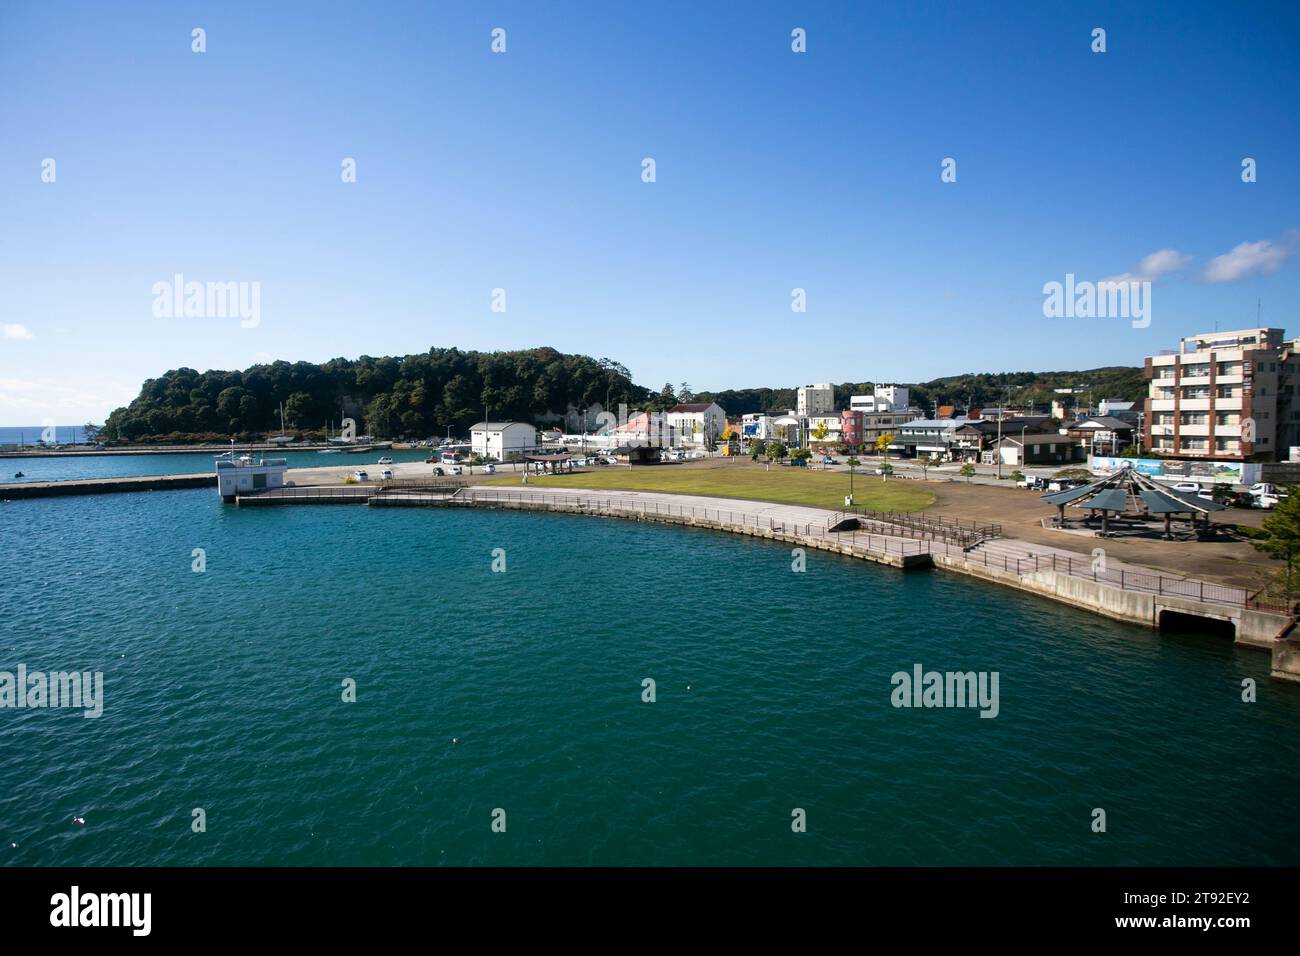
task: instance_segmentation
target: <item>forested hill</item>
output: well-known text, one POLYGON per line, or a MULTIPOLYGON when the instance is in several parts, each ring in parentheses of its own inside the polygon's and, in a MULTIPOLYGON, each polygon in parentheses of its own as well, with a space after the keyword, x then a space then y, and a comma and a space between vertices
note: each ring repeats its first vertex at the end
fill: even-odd
MULTIPOLYGON (((492 419, 558 424, 569 413, 594 406, 663 409, 678 401, 717 401, 732 417, 753 412, 783 411, 796 406, 796 388, 760 388, 691 393, 684 384, 675 396, 671 384, 656 393, 632 383, 629 369, 615 361, 539 348, 519 351, 481 352, 441 349, 400 357, 333 359, 323 364, 277 362, 240 371, 177 369, 145 382, 137 399, 111 413, 100 436, 123 441, 174 441, 236 437, 246 441, 280 431, 278 404, 284 402, 286 427, 291 434, 317 436, 346 416, 356 421, 357 433, 387 438, 464 434, 470 424, 483 418, 485 403, 492 419)), ((1053 389, 1093 386, 1092 399, 1139 400, 1144 389, 1141 368, 1109 367, 1082 371, 962 374, 911 385, 913 402, 930 414, 938 404, 996 406, 1008 402, 1046 404, 1057 396, 1053 389)), ((835 386, 837 408, 847 408, 850 395, 871 393, 872 383, 842 383, 835 386)))
POLYGON ((126 441, 240 437, 242 441, 280 432, 279 403, 284 402, 286 426, 291 434, 323 434, 331 421, 336 430, 342 417, 354 418, 358 435, 426 437, 452 430, 463 435, 471 424, 483 418, 485 403, 493 420, 557 421, 571 409, 644 403, 649 393, 633 384, 627 367, 608 359, 565 354, 546 347, 519 351, 481 352, 444 349, 397 357, 334 359, 322 364, 280 361, 239 371, 176 369, 145 382, 137 399, 108 416, 101 437, 126 441))
MULTIPOLYGON (((1079 371, 987 373, 970 373, 944 377, 921 383, 896 383, 910 385, 912 401, 928 413, 943 404, 986 406, 1016 405, 1028 402, 1043 405, 1060 396, 1054 390, 1058 388, 1092 388, 1092 401, 1097 402, 1104 398, 1137 401, 1144 393, 1143 369, 1119 366, 1079 371)), ((695 393, 696 401, 715 401, 731 415, 788 410, 796 406, 796 388, 761 388, 695 393)), ((835 384, 836 406, 846 408, 852 395, 870 394, 874 388, 870 382, 835 384)))

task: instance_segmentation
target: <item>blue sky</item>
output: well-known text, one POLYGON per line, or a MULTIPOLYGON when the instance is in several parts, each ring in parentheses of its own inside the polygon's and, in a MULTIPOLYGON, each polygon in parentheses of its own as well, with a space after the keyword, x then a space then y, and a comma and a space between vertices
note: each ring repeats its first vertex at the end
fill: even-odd
POLYGON ((1158 4, 320 3, 9 3, 0 8, 0 426, 98 420, 166 368, 244 368, 259 361, 409 353, 437 346, 500 350, 545 345, 624 361, 642 385, 688 382, 697 390, 844 380, 916 381, 969 371, 1050 370, 1133 363, 1195 331, 1254 325, 1258 299, 1264 323, 1298 333, 1300 13, 1293 4, 1158 4), (1139 273, 1142 260, 1160 251, 1148 329, 1121 319, 1044 318, 1043 283, 1139 273), (155 317, 152 286, 177 274, 199 281, 261 283, 260 320, 155 317), (806 28, 808 53, 791 53, 791 28, 806 28), (1258 161, 1258 182, 1241 182, 1242 157, 1258 161), (943 158, 957 159, 957 183, 939 181, 943 158), (506 29, 507 53, 489 51, 492 28, 506 29), (790 311, 792 288, 807 289, 807 313, 790 311), (357 183, 340 181, 343 157, 357 160, 357 183), (192 28, 206 29, 207 53, 191 52, 192 28), (1106 29, 1107 52, 1090 51, 1092 28, 1106 29), (655 158, 657 182, 641 182, 642 158, 655 158), (492 289, 506 289, 506 313, 491 312, 492 289), (56 160, 56 182, 41 182, 43 159, 56 160))

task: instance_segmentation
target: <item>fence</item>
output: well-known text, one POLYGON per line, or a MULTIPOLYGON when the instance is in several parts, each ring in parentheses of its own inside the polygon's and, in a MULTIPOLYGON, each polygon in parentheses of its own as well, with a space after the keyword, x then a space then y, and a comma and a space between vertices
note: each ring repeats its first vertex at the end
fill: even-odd
POLYGON ((1092 558, 1075 558, 1056 555, 1034 555, 1020 558, 983 551, 972 551, 960 555, 966 561, 1015 573, 1019 576, 1046 570, 1115 585, 1123 589, 1188 598, 1203 602, 1238 606, 1290 615, 1293 609, 1285 603, 1260 600, 1258 591, 1197 580, 1171 577, 1156 573, 1117 569, 1106 569, 1092 558))
POLYGON ((929 553, 924 543, 883 535, 831 531, 832 522, 793 523, 738 510, 673 504, 656 500, 602 496, 595 497, 581 494, 531 493, 474 488, 464 490, 447 501, 453 504, 495 504, 523 509, 536 508, 540 510, 561 509, 585 513, 690 519, 733 529, 752 529, 756 532, 833 542, 842 548, 848 546, 855 554, 859 551, 905 556, 913 556, 929 553))

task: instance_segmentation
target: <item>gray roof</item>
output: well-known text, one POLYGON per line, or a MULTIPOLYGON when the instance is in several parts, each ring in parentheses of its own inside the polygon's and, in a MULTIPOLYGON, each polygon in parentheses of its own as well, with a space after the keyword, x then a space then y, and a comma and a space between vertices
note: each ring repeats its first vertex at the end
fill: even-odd
POLYGON ((513 421, 498 421, 494 422, 477 422, 471 426, 471 430, 478 430, 499 431, 511 425, 522 425, 532 428, 536 428, 528 423, 513 421))
POLYGON ((1082 486, 1064 491, 1043 495, 1042 499, 1055 506, 1062 507, 1068 503, 1080 508, 1120 512, 1126 511, 1129 490, 1136 491, 1150 513, 1204 513, 1224 510, 1225 506, 1211 500, 1178 492, 1155 482, 1150 478, 1126 466, 1119 470, 1082 486))
POLYGON ((949 429, 972 423, 979 420, 964 418, 954 418, 952 419, 919 419, 900 424, 900 428, 938 428, 949 429))
POLYGON ((1098 429, 1119 430, 1130 430, 1134 429, 1134 424, 1117 418, 1113 416, 1091 416, 1079 419, 1070 427, 1079 428, 1095 425, 1098 429))

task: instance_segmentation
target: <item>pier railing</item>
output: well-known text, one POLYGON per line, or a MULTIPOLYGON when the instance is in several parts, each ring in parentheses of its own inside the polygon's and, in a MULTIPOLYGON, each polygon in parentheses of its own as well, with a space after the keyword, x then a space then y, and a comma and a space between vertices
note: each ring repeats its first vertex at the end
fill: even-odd
POLYGON ((920 540, 941 540, 959 544, 967 548, 976 546, 983 541, 1002 537, 1002 526, 996 523, 981 523, 949 516, 934 516, 908 512, 886 512, 871 510, 858 506, 853 506, 842 514, 846 517, 857 517, 860 522, 870 522, 874 527, 891 526, 898 529, 898 533, 920 540))
POLYGON ((553 510, 558 509, 594 514, 629 515, 686 519, 742 530, 835 542, 841 548, 904 556, 928 554, 926 543, 895 536, 849 531, 839 532, 831 531, 834 522, 791 522, 742 510, 670 503, 659 500, 600 495, 515 492, 470 488, 449 499, 449 503, 469 505, 478 503, 523 509, 553 510))
MULTIPOLYGON (((1260 592, 1244 588, 1121 568, 1108 568, 1102 563, 1090 557, 1075 558, 1061 555, 1033 555, 1017 558, 1010 555, 977 550, 957 555, 968 562, 1013 572, 1020 576, 1048 570, 1095 581, 1116 585, 1123 589, 1192 599, 1204 602, 1236 606, 1291 615, 1295 605, 1259 599, 1260 592)), ((952 554, 945 547, 939 546, 934 550, 952 554)))

